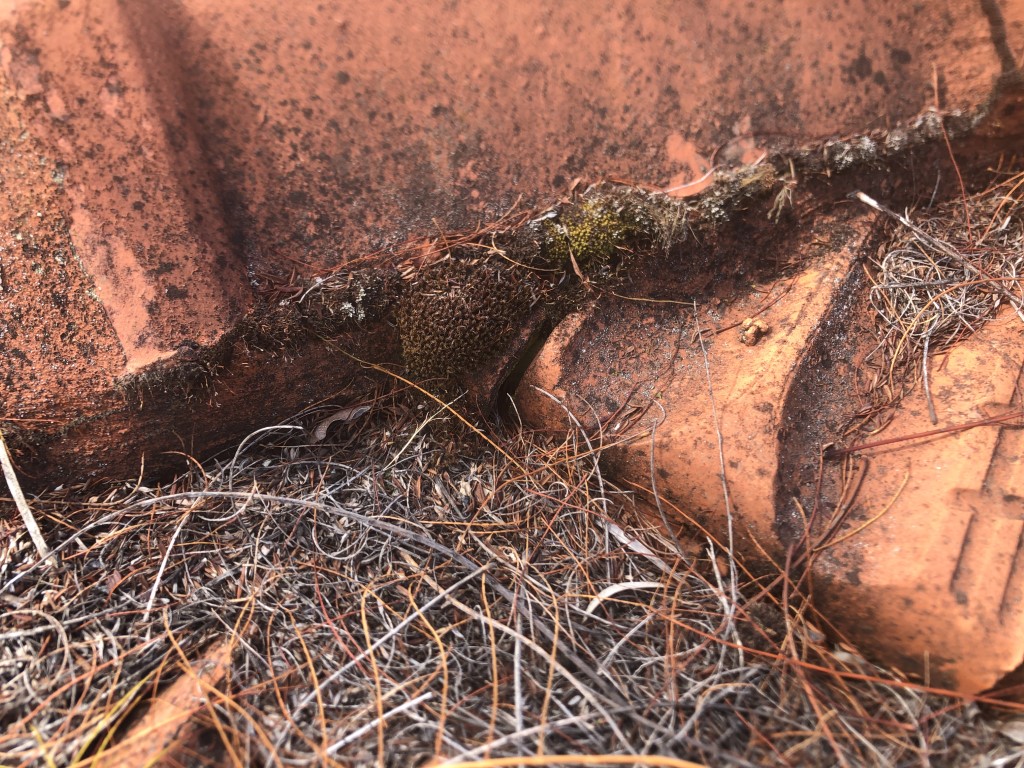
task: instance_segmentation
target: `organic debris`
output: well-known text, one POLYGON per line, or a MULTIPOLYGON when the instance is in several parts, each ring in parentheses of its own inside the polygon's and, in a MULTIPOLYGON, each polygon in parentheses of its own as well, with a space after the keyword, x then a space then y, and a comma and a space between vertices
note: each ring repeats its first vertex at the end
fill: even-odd
POLYGON ((872 260, 868 274, 873 284, 868 297, 877 318, 876 331, 880 342, 872 357, 882 374, 876 383, 877 402, 889 404, 900 398, 908 386, 922 380, 927 392, 929 354, 941 351, 984 325, 1005 302, 1024 320, 1024 219, 1021 215, 1024 198, 1024 173, 1008 176, 983 192, 943 203, 931 211, 915 216, 896 214, 862 194, 860 199, 898 221, 890 242, 872 260))
POLYGON ((217 648, 234 647, 231 662, 187 709, 196 738, 173 753, 150 756, 185 765, 485 765, 487 759, 589 755, 637 765, 923 765, 1024 765, 1024 750, 970 700, 946 696, 869 665, 852 647, 828 643, 800 595, 790 592, 783 603, 751 579, 731 583, 729 552, 710 539, 696 557, 686 557, 602 477, 597 461, 603 446, 576 432, 555 443, 517 429, 487 437, 438 404, 395 393, 377 396, 358 417, 328 426, 326 444, 308 436, 335 411, 327 404, 293 422, 253 432, 233 454, 158 488, 127 482, 103 496, 81 501, 82 489, 57 489, 32 502, 60 566, 39 564, 27 533, 9 527, 1 552, 0 761, 5 765, 97 765, 143 722, 148 705, 217 648))

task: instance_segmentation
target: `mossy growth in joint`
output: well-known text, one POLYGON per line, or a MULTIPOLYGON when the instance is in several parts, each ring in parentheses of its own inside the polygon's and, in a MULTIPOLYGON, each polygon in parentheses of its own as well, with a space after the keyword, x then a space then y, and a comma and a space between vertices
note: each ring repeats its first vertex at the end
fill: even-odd
POLYGON ((448 257, 422 269, 407 287, 396 312, 406 366, 418 377, 450 379, 456 375, 470 373, 501 350, 501 346, 520 328, 535 299, 535 287, 527 275, 502 265, 448 257))
POLYGON ((394 269, 383 265, 371 271, 338 273, 316 283, 305 293, 297 304, 303 323, 316 337, 329 337, 363 324, 373 322, 385 317, 402 288, 400 277, 394 269))
POLYGON ((241 318, 236 325, 227 335, 231 340, 239 342, 246 351, 259 351, 273 354, 296 345, 307 333, 294 306, 290 304, 277 305, 260 302, 241 318))
POLYGON ((221 336, 215 344, 205 347, 191 341, 183 342, 172 357, 152 364, 140 372, 126 375, 115 381, 115 388, 130 402, 141 408, 149 400, 179 405, 196 401, 201 395, 211 393, 216 375, 231 362, 239 333, 237 327, 221 336))
POLYGON ((766 163, 759 165, 748 165, 736 170, 716 175, 716 183, 702 194, 693 205, 695 216, 695 224, 702 229, 714 229, 725 224, 753 199, 768 199, 770 195, 778 190, 779 174, 771 164, 766 163))
POLYGON ((558 216, 543 221, 544 237, 544 252, 550 263, 562 265, 574 272, 573 264, 588 279, 600 280, 614 275, 637 250, 653 245, 661 239, 662 231, 656 205, 640 193, 633 191, 601 191, 587 196, 577 204, 562 210, 558 216))

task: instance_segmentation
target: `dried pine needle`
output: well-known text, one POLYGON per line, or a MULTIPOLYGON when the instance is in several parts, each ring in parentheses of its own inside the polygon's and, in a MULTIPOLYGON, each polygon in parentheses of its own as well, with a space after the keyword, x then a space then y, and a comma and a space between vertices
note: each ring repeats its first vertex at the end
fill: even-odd
POLYGON ((452 413, 407 393, 378 398, 371 410, 332 428, 328 442, 305 437, 335 411, 326 405, 241 445, 239 450, 165 486, 143 487, 132 480, 86 501, 80 488, 45 493, 33 502, 42 531, 62 558, 57 567, 39 568, 23 529, 14 529, 0 553, 0 765, 98 765, 104 748, 113 755, 143 711, 124 712, 125 703, 150 701, 219 642, 234 647, 224 678, 190 714, 194 742, 165 757, 183 765, 638 765, 907 765, 1024 764, 1022 748, 981 718, 977 704, 908 684, 893 672, 872 667, 848 648, 832 648, 807 624, 805 603, 791 593, 788 616, 751 581, 723 592, 712 561, 687 559, 599 473, 600 445, 575 432, 556 442, 521 431, 481 436, 452 413))

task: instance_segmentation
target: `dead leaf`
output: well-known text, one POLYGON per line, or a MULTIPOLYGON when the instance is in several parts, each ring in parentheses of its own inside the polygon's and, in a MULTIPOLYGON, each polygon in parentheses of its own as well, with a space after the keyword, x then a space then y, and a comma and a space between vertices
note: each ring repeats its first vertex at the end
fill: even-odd
POLYGON ((364 405, 340 409, 326 419, 317 424, 312 434, 312 442, 317 443, 322 442, 326 437, 327 431, 332 424, 339 421, 347 422, 352 421, 368 412, 371 407, 364 405))

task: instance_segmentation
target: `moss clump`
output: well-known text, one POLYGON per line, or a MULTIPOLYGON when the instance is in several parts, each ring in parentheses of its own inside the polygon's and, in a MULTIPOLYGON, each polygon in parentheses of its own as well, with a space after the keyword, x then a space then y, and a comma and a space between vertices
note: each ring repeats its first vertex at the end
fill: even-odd
POLYGON ((647 200, 636 194, 615 194, 599 193, 588 197, 578 204, 565 210, 559 216, 543 221, 545 253, 549 260, 572 270, 572 260, 588 279, 606 278, 614 274, 628 256, 637 249, 653 244, 658 238, 659 230, 657 218, 647 200))
POLYGON ((450 257, 420 271, 406 290, 397 311, 403 354, 407 367, 418 377, 451 379, 455 374, 468 373, 494 355, 521 325, 533 302, 534 288, 528 277, 498 265, 457 260, 450 257))
POLYGON ((521 265, 528 268, 549 269, 552 265, 550 259, 545 253, 547 237, 544 220, 533 220, 511 230, 501 232, 491 239, 489 244, 507 256, 511 263, 521 265))

